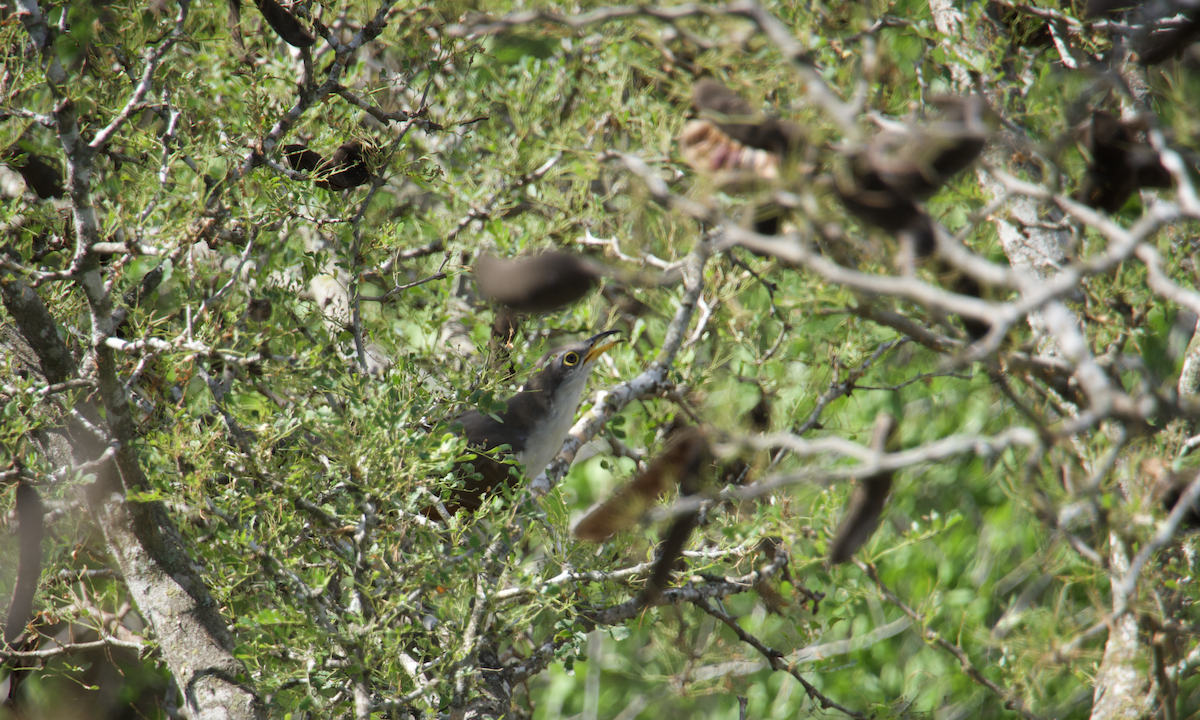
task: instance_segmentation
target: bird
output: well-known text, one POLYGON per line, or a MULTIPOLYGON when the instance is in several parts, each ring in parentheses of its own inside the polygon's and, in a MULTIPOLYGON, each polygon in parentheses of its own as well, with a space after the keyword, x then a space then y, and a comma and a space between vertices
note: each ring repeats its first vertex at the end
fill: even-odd
MULTIPOLYGON (((486 414, 473 410, 460 414, 451 421, 451 429, 460 428, 470 448, 487 452, 507 445, 514 459, 524 467, 524 474, 532 478, 541 473, 558 454, 574 421, 588 377, 598 359, 622 340, 608 340, 619 331, 604 331, 584 340, 555 348, 542 357, 535 373, 519 392, 506 400, 504 412, 486 414)), ((454 514, 463 509, 474 511, 480 508, 486 496, 502 485, 515 486, 522 476, 510 465, 480 451, 474 459, 463 461, 458 467, 461 474, 469 472, 462 485, 454 490, 444 506, 448 513, 454 514)))

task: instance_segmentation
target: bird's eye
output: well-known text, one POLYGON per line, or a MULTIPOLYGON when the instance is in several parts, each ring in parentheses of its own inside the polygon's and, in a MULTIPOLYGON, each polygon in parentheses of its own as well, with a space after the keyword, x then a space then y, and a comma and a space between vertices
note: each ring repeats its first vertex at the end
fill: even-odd
POLYGON ((563 364, 569 367, 574 366, 579 362, 579 355, 574 352, 567 352, 563 357, 563 364))

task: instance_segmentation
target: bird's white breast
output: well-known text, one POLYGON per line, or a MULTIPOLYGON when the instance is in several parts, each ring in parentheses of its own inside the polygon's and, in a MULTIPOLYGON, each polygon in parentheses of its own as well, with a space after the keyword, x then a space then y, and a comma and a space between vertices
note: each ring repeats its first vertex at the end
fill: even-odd
POLYGON ((526 474, 531 478, 540 474, 559 452, 574 421, 575 414, 589 373, 579 373, 560 386, 551 407, 550 416, 537 425, 537 429, 528 436, 524 451, 515 456, 525 467, 526 474))

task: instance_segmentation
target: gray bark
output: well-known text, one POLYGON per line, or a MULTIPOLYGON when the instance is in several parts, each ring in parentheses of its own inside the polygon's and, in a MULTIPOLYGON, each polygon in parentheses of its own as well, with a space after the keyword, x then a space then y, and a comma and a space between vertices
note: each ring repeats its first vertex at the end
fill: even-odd
MULTIPOLYGON (((1136 720, 1149 714, 1149 685, 1145 673, 1137 668, 1141 651, 1137 619, 1129 612, 1110 624, 1104 654, 1094 682, 1093 705, 1090 719, 1095 720, 1136 720)), ((1129 569, 1129 554, 1124 542, 1116 532, 1110 535, 1111 550, 1109 556, 1111 567, 1114 606, 1124 605, 1125 599, 1119 587, 1121 580, 1129 569)))
MULTIPOLYGON (((149 487, 134 451, 137 439, 132 430, 128 404, 108 356, 98 364, 103 396, 113 402, 105 407, 109 423, 102 423, 98 409, 85 397, 75 407, 81 417, 68 422, 67 430, 77 466, 102 458, 110 447, 119 448, 89 470, 98 477, 87 493, 89 510, 104 534, 110 552, 140 612, 153 628, 164 659, 184 694, 186 707, 194 718, 260 718, 266 715, 254 689, 247 684, 245 666, 233 656, 234 643, 215 602, 201 579, 174 524, 161 503, 130 503, 125 496, 125 489, 149 487), (106 428, 112 444, 97 436, 92 428, 106 428), (113 427, 126 427, 125 433, 113 433, 113 427)), ((6 271, 0 271, 0 298, 30 348, 36 353, 45 380, 54 383, 74 379, 77 365, 56 330, 57 323, 32 287, 6 271)))
MULTIPOLYGON (((1144 716, 1149 700, 1149 688, 1136 664, 1142 651, 1136 618, 1126 613, 1111 624, 1103 659, 1095 680, 1091 718, 1095 720, 1130 720, 1144 716)), ((998 215, 995 225, 1006 255, 1014 267, 1029 270, 1044 279, 1054 275, 1066 258, 1073 240, 1067 230, 1046 228, 1046 219, 1040 216, 1038 201, 1025 197, 1013 197, 1005 206, 1007 215, 998 215)), ((969 37, 961 31, 961 15, 950 0, 931 0, 931 7, 938 30, 949 37, 962 38, 969 37)), ((1116 587, 1129 567, 1129 557, 1121 537, 1114 533, 1110 537, 1110 558, 1115 607, 1124 607, 1126 603, 1116 587)), ((1057 357, 1061 355, 1042 315, 1031 313, 1028 318, 1031 328, 1043 337, 1038 350, 1042 356, 1057 357)), ((1004 196, 1005 188, 983 169, 977 173, 983 189, 996 198, 1004 196)), ((1008 165, 1002 148, 994 147, 984 158, 996 168, 1008 165)), ((955 65, 952 71, 962 92, 972 91, 970 79, 962 68, 955 65)), ((1075 408, 1071 403, 1063 402, 1063 406, 1074 413, 1075 408)))

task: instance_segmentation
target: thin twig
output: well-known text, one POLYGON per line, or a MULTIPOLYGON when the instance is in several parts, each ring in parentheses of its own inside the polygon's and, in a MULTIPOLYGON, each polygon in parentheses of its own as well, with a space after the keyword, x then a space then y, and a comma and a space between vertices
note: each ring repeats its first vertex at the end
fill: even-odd
POLYGON ((876 585, 881 595, 904 612, 921 628, 920 633, 926 641, 934 643, 957 658, 964 673, 975 682, 991 691, 1003 700, 1005 708, 1016 712, 1028 720, 1037 720, 1038 717, 1026 709, 1023 701, 1013 693, 990 680, 973 664, 965 651, 960 647, 944 639, 939 633, 924 626, 925 622, 924 617, 910 608, 887 588, 879 577, 874 566, 855 558, 854 562, 865 572, 876 585))
POLYGON ((740 626, 736 618, 716 608, 706 599, 699 599, 692 602, 695 606, 724 623, 743 641, 762 654, 767 660, 773 670, 786 672, 801 683, 809 697, 819 702, 822 709, 836 709, 853 718, 867 718, 865 714, 847 708, 827 697, 810 683, 793 667, 784 660, 784 654, 767 646, 740 626))

